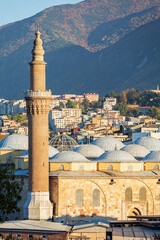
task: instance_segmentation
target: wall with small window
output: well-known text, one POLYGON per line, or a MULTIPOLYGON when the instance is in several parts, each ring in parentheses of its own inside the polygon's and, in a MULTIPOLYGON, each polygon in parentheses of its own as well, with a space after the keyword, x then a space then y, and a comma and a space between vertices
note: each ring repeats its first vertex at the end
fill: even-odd
POLYGON ((120 163, 114 162, 110 163, 104 162, 97 162, 97 170, 102 171, 106 171, 111 169, 107 169, 110 168, 111 164, 112 166, 113 169, 111 170, 113 170, 117 171, 115 170, 120 171, 120 163))
POLYGON ((136 172, 143 171, 144 167, 144 163, 142 162, 124 162, 122 163, 121 161, 120 166, 120 171, 125 172, 136 172))
POLYGON ((95 162, 78 162, 80 163, 76 162, 72 162, 71 165, 71 171, 96 171, 97 169, 97 163, 95 162))
POLYGON ((55 171, 63 171, 61 170, 66 171, 71 171, 71 163, 65 162, 58 162, 60 163, 54 162, 49 162, 49 170, 50 172, 55 171))
POLYGON ((157 170, 159 170, 154 168, 157 168, 159 167, 160 170, 160 163, 158 162, 144 162, 144 166, 145 164, 144 170, 148 171, 157 170))

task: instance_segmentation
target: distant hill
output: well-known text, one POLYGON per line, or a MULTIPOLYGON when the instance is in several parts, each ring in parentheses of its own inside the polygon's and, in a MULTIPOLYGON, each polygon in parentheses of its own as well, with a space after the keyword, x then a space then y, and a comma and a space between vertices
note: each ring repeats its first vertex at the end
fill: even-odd
POLYGON ((121 90, 129 87, 150 88, 155 87, 160 77, 159 64, 160 60, 159 45, 160 36, 159 32, 160 22, 160 0, 100 0, 87 0, 74 5, 64 5, 48 8, 32 17, 24 20, 0 27, 0 76, 1 80, 0 97, 12 99, 23 97, 23 90, 29 89, 29 68, 28 63, 31 59, 31 53, 37 23, 39 23, 43 41, 43 45, 46 52, 45 59, 47 63, 47 87, 51 89, 54 94, 67 92, 69 93, 98 92, 103 95, 107 93, 110 89, 121 90))

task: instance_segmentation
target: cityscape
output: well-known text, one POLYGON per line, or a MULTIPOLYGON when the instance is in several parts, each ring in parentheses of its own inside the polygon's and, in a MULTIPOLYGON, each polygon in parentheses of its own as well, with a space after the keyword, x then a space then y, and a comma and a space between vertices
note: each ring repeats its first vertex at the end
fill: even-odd
MULTIPOLYGON (((142 79, 146 76, 144 65, 148 64, 148 56, 136 65, 137 72, 119 84, 115 78, 108 88, 109 81, 103 81, 92 82, 90 77, 87 85, 79 81, 83 67, 88 69, 88 76, 92 76, 93 67, 98 71, 98 64, 103 65, 101 61, 104 57, 104 50, 111 47, 114 54, 113 44, 118 46, 119 42, 132 35, 132 31, 137 31, 147 25, 158 21, 160 4, 158 0, 151 3, 146 1, 142 2, 137 0, 129 5, 121 0, 120 6, 113 0, 111 6, 109 1, 86 0, 80 3, 60 5, 46 9, 43 17, 39 14, 39 22, 34 21, 33 28, 34 34, 23 37, 27 42, 29 37, 33 40, 31 49, 29 44, 21 53, 21 57, 26 56, 26 49, 30 54, 30 59, 26 65, 29 63, 29 74, 26 82, 22 84, 18 81, 15 98, 8 91, 8 87, 4 88, 4 97, 0 97, 0 239, 11 239, 86 240, 150 240, 160 240, 160 102, 159 75, 153 74, 151 86, 142 79), (42 30, 49 25, 40 24, 43 19, 53 11, 57 11, 57 26, 61 11, 71 19, 76 16, 79 24, 79 16, 77 10, 75 15, 75 9, 87 10, 89 15, 92 8, 97 20, 97 14, 104 14, 103 8, 108 9, 107 16, 108 22, 107 28, 113 30, 113 35, 105 29, 104 22, 99 26, 98 33, 106 31, 105 37, 99 42, 97 32, 92 32, 94 37, 86 42, 87 31, 83 25, 83 37, 79 37, 73 34, 73 30, 66 17, 65 27, 71 28, 70 35, 57 27, 57 32, 53 32, 55 37, 61 32, 61 40, 58 36, 52 43, 47 31, 42 30), (63 56, 65 46, 69 55, 75 56, 72 47, 73 42, 90 52, 89 55, 76 49, 80 55, 85 56, 85 63, 100 51, 97 64, 81 66, 83 61, 77 58, 81 69, 73 71, 79 82, 79 86, 73 87, 73 81, 68 77, 68 83, 62 79, 62 74, 52 77, 58 80, 57 90, 49 89, 47 71, 53 72, 46 66, 52 64, 52 60, 50 49, 53 48, 63 56), (113 19, 116 21, 120 16, 119 28, 109 21, 113 19), (18 91, 23 87, 24 99, 18 91), (133 20, 132 30, 130 24, 133 20), (97 7, 100 12, 95 12, 97 7), (114 13, 118 18, 113 18, 114 13), (134 82, 130 81, 134 76, 134 82), (62 41, 63 36, 66 42, 62 41), (97 43, 93 43, 93 38, 97 43), (61 46, 62 50, 57 50, 61 46)), ((0 52, 0 73, 5 58, 14 50, 15 46, 12 42, 12 46, 8 44, 7 50, 0 52)), ((89 18, 90 27, 97 24, 96 20, 92 22, 91 14, 89 18)), ((126 69, 123 74, 119 67, 120 78, 128 74, 126 69)), ((115 62, 120 53, 117 48, 115 62)), ((65 70, 67 62, 61 62, 65 70)), ((133 62, 129 67, 133 74, 133 62)), ((105 80, 104 69, 100 67, 103 76, 105 80)), ((143 54, 143 50, 138 56, 137 61, 143 54)), ((160 69, 160 60, 156 65, 160 69)), ((11 66, 11 75, 15 76, 13 71, 11 66)), ((22 44, 17 40, 17 47, 22 44)), ((5 24, 0 31, 6 29, 5 24)), ((12 27, 12 22, 8 27, 12 27)))

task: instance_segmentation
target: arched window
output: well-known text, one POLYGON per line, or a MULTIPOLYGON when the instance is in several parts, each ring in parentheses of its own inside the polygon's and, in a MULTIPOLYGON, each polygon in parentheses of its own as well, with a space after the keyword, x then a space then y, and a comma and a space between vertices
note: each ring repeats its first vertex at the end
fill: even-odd
POLYGON ((113 170, 113 166, 112 165, 108 165, 107 168, 107 170, 113 170))
POLYGON ((127 167, 127 171, 132 172, 133 170, 133 166, 132 165, 128 165, 127 167))
POLYGON ((159 166, 160 165, 156 164, 153 166, 153 170, 159 170, 159 166))
POLYGON ((130 187, 126 189, 125 192, 125 201, 132 201, 132 187, 131 189, 130 187))
POLYGON ((62 164, 58 166, 58 170, 61 171, 65 170, 64 169, 64 166, 62 164))
POLYGON ((141 187, 139 191, 139 200, 142 201, 146 201, 146 188, 145 187, 141 187))
POLYGON ((83 190, 82 189, 78 189, 77 191, 76 189, 75 196, 75 205, 78 207, 82 207, 83 205, 83 190))
POLYGON ((84 165, 79 165, 78 169, 79 171, 83 171, 84 169, 84 165))
POLYGON ((97 188, 93 190, 92 195, 92 206, 100 206, 100 193, 99 188, 98 190, 97 188))

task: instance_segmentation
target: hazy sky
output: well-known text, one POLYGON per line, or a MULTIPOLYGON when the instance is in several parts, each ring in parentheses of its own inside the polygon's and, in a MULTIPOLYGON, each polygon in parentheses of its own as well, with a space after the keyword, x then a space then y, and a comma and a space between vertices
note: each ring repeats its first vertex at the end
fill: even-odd
POLYGON ((0 0, 0 26, 2 26, 2 25, 26 18, 32 16, 37 13, 51 6, 56 5, 71 3, 77 3, 83 0, 0 0))

